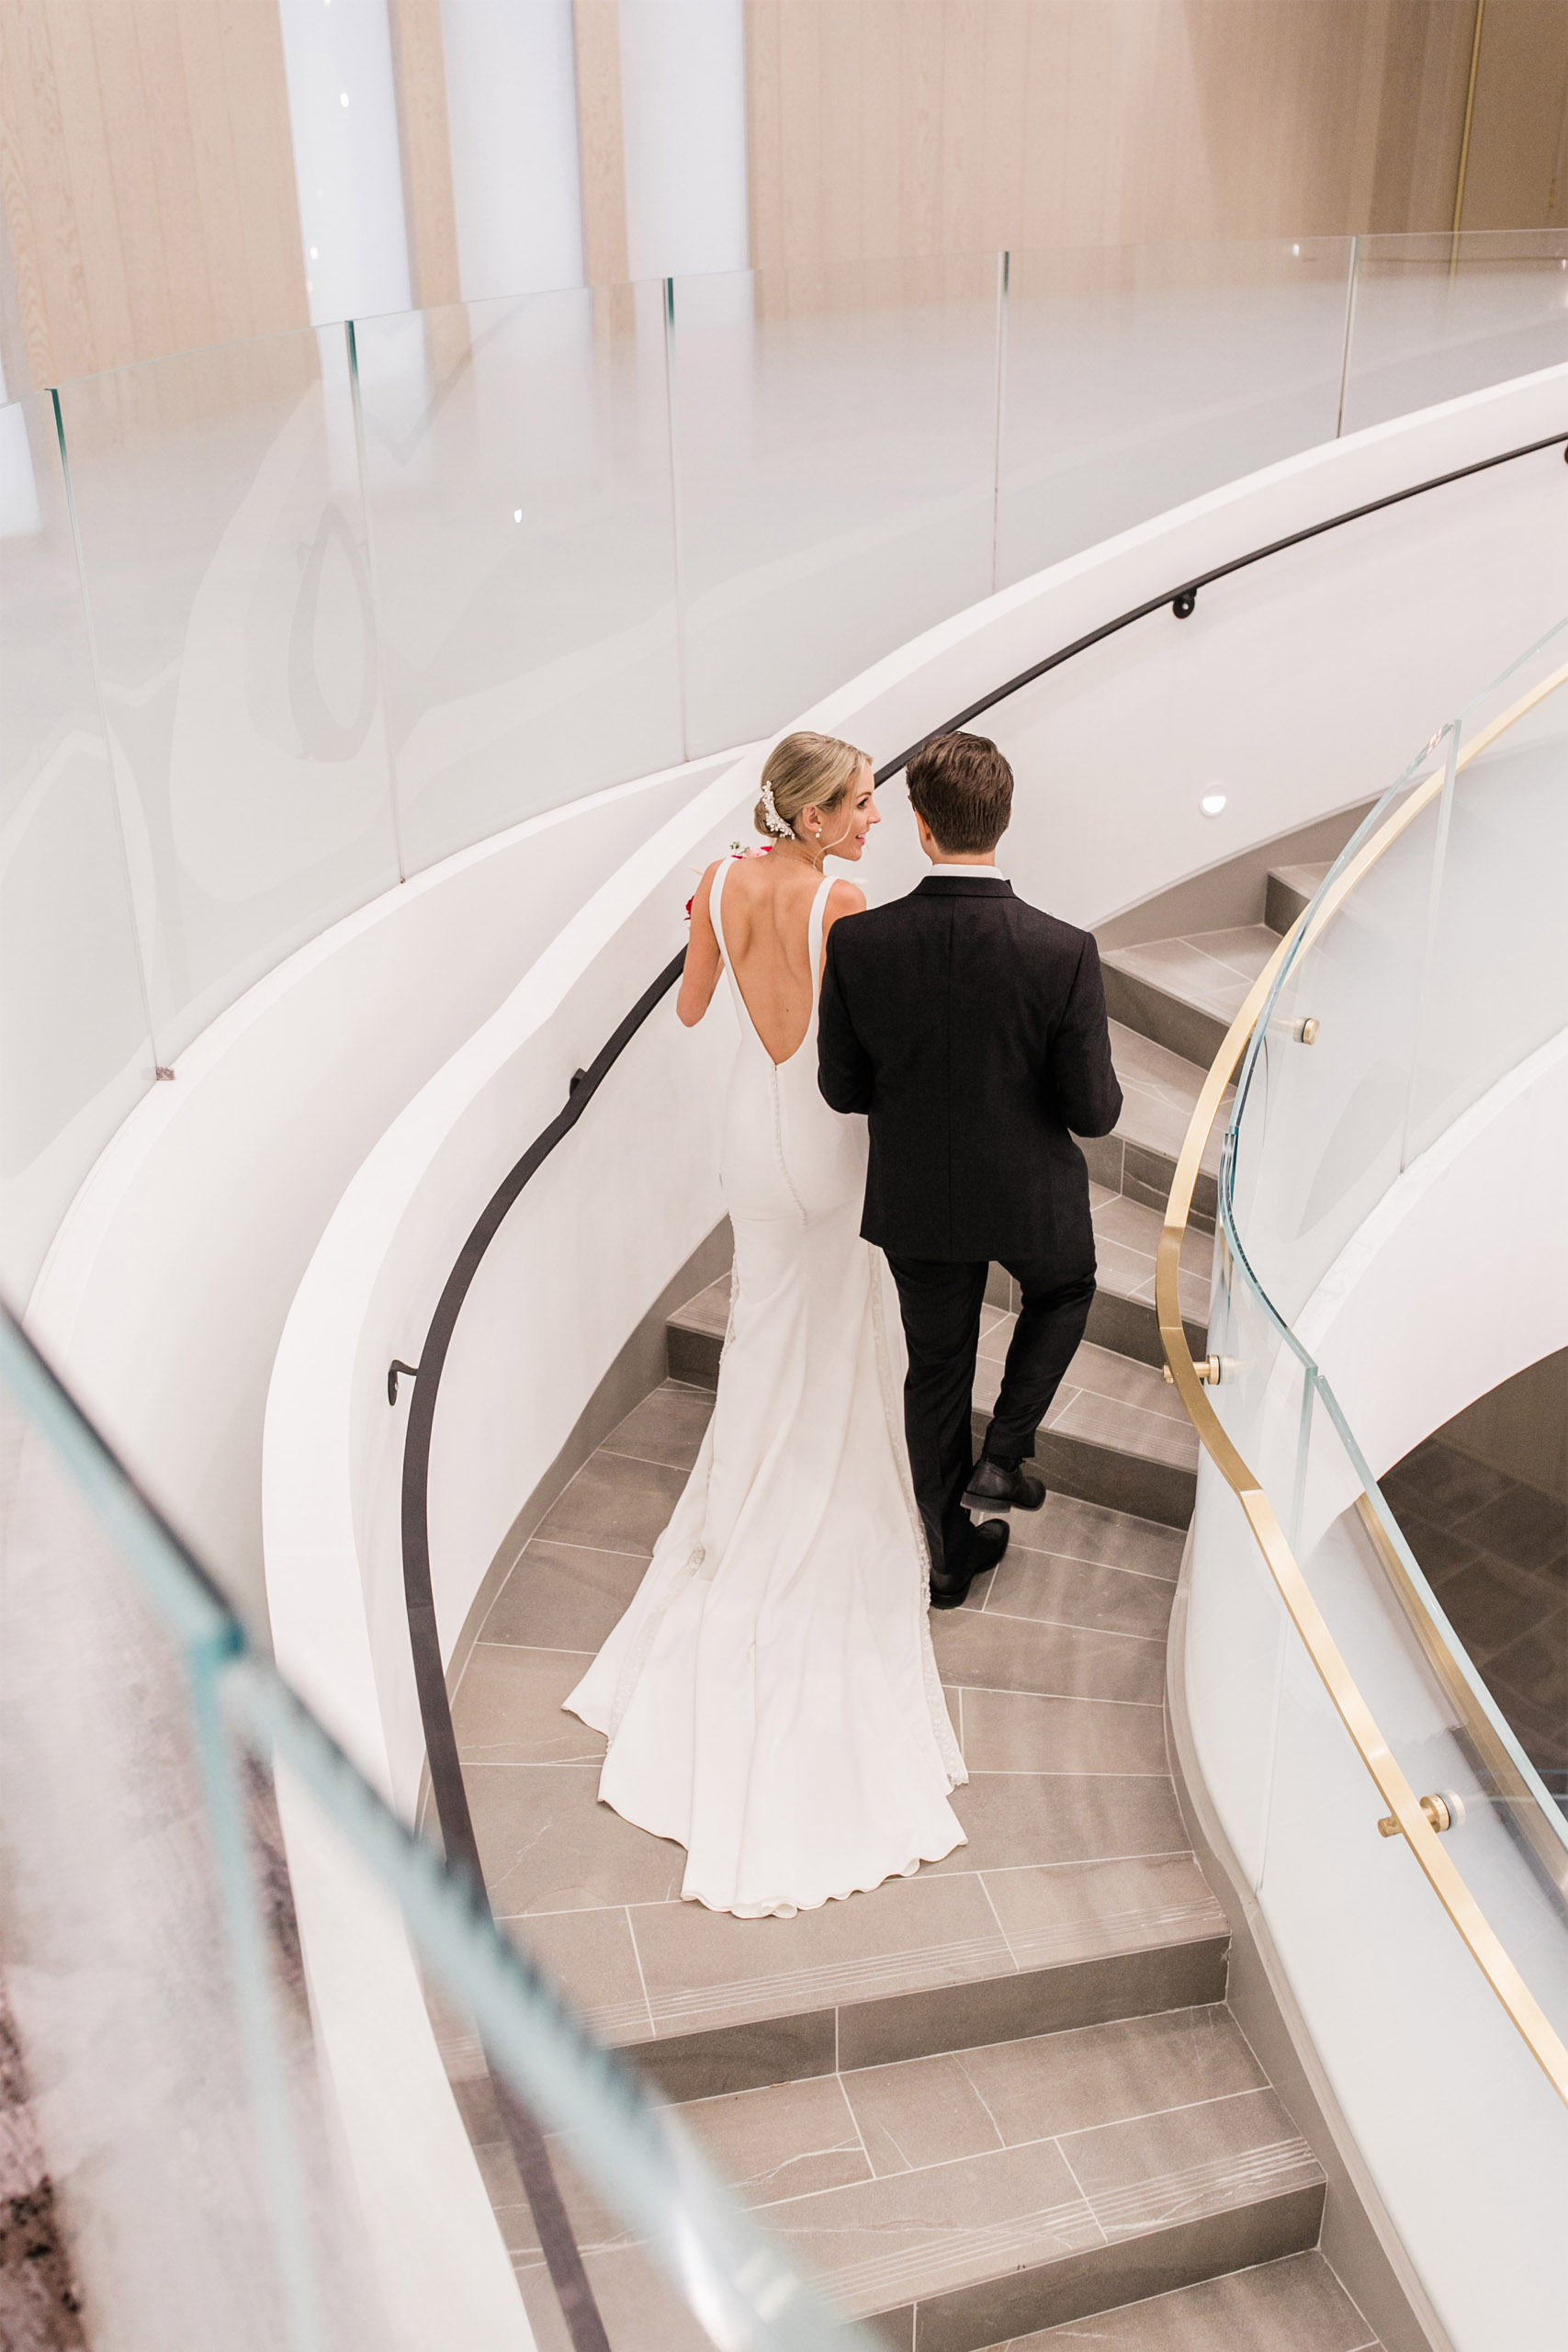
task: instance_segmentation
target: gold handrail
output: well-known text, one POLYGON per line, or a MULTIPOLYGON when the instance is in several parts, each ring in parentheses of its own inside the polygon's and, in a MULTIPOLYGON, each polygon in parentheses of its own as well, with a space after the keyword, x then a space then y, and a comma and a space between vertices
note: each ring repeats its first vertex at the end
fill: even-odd
MULTIPOLYGON (((1180 1150, 1165 1216, 1156 1261, 1156 1309, 1160 1337, 1176 1388, 1202 1444, 1240 1502, 1286 1610, 1364 1764, 1429 1883, 1519 2033, 1562 2098, 1568 2104, 1568 2050, 1558 2036, 1446 1850, 1390 1748, 1337 1646, 1265 1491, 1224 1428, 1204 1389, 1186 1340, 1179 1296, 1180 1253, 1201 1161, 1220 1102, 1298 933, 1303 952, 1322 932, 1348 895, 1443 788, 1446 770, 1440 767, 1420 782, 1291 928, 1251 988, 1204 1080, 1180 1150)), ((1458 754, 1456 774, 1568 678, 1566 663, 1481 732, 1458 754)))

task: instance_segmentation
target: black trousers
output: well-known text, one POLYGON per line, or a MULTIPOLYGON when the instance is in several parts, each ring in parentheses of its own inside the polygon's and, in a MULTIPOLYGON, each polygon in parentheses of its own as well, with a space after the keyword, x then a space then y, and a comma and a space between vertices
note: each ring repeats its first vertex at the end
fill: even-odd
MULTIPOLYGON (((890 1257, 908 1344, 908 1368, 905 1391, 906 1430, 915 1492, 927 1532, 933 1574, 958 1573, 967 1546, 969 1524, 961 1498, 973 1467, 971 1412, 981 1312, 989 1267, 987 1261, 935 1261, 890 1257)), ((1038 1429, 1085 1331, 1095 1288, 1094 1270, 1065 1279, 1059 1261, 1003 1261, 1022 1293, 1021 1309, 1006 1358, 1003 1380, 984 1443, 985 1455, 1011 1463, 1032 1454, 1038 1429)))

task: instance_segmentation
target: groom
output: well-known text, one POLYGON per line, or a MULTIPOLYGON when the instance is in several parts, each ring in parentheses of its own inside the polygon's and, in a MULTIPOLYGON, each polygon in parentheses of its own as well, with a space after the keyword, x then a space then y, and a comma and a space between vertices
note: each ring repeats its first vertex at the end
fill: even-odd
POLYGON ((1096 1283, 1087 1168, 1072 1135, 1100 1136, 1112 1129, 1122 1103, 1112 1065, 1095 939, 1020 900, 996 865, 996 847, 1010 819, 1013 780, 1010 763, 988 739, 959 732, 931 741, 908 763, 908 792, 931 871, 908 897, 831 926, 819 1004, 819 1091, 836 1112, 869 1114, 870 1152, 862 1233, 886 1251, 898 1290, 909 1358, 904 1408, 913 1480, 930 1545, 933 1605, 954 1608, 1007 1548, 1009 1524, 984 1512, 1042 1506, 1044 1486, 1025 1471, 1040 1424, 1085 1330, 1096 1283), (979 1464, 972 1460, 971 1404, 982 1303, 993 1260, 1017 1280, 1022 1302, 979 1464))

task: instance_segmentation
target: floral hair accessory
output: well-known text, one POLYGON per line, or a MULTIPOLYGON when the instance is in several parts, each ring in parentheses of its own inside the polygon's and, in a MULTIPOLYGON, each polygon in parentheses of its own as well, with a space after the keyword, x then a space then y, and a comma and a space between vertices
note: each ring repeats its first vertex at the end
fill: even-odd
POLYGON ((771 783, 764 781, 761 786, 761 801, 767 828, 778 839, 789 838, 794 829, 782 819, 777 808, 771 783))

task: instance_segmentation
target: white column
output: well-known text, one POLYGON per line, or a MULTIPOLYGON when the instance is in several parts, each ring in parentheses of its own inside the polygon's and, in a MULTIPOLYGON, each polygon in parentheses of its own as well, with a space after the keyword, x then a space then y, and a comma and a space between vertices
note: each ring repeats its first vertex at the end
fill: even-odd
POLYGON ((583 273, 571 0, 444 0, 442 19, 451 156, 462 294, 465 300, 582 284, 583 273))
POLYGON ((746 269, 749 266, 745 58, 743 0, 619 0, 622 107, 629 266, 632 278, 746 269))
POLYGON ((406 310, 412 305, 395 90, 386 0, 276 0, 283 43, 310 317, 317 323, 406 310))

